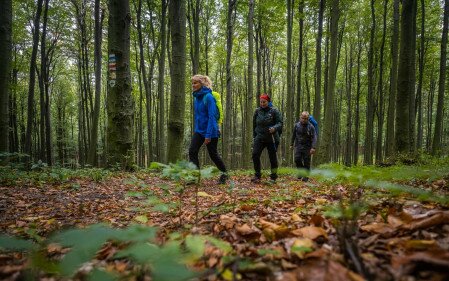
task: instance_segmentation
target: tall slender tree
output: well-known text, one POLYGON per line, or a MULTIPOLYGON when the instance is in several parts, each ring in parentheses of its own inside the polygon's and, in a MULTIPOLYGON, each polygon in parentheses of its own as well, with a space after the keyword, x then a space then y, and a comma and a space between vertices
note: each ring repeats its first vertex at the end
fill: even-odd
POLYGON ((169 13, 172 49, 171 86, 171 92, 170 107, 168 125, 168 143, 167 160, 170 162, 175 162, 182 158, 182 151, 184 135, 185 96, 185 89, 186 49, 186 5, 184 0, 171 0, 169 6, 169 13))
MULTIPOLYGON (((286 124, 293 124, 294 112, 294 96, 293 78, 292 74, 293 70, 292 55, 292 38, 293 28, 294 6, 294 0, 287 0, 287 74, 287 101, 285 110, 286 114, 286 124)), ((287 148, 286 153, 286 159, 287 165, 291 165, 292 161, 292 150, 287 148)), ((286 130, 286 138, 288 142, 291 138, 292 134, 292 130, 286 130)))
POLYGON ((443 114, 444 104, 446 69, 447 47, 448 35, 449 13, 449 0, 445 0, 444 3, 443 29, 442 34, 440 54, 440 62, 439 79, 438 90, 437 113, 435 123, 435 127, 433 141, 432 150, 432 154, 435 155, 439 154, 441 149, 441 143, 443 128, 443 114))
POLYGON ((40 28, 40 16, 41 18, 43 0, 38 0, 36 9, 36 13, 34 18, 33 31, 33 44, 30 62, 29 75, 28 99, 27 116, 27 121, 25 143, 25 153, 31 156, 32 150, 32 132, 34 117, 34 95, 35 79, 36 63, 38 47, 40 28))
POLYGON ((0 13, 0 153, 8 151, 9 125, 9 111, 8 107, 9 103, 10 89, 9 83, 12 48, 12 0, 5 0, 2 4, 2 10, 0 13))
MULTIPOLYGON (((231 61, 233 38, 234 37, 233 32, 234 16, 236 4, 237 0, 228 0, 227 17, 227 27, 226 48, 227 52, 226 59, 226 105, 224 125, 223 139, 223 143, 229 144, 231 139, 232 113, 232 82, 231 61)), ((225 145, 223 147, 223 157, 225 162, 227 166, 232 167, 231 162, 231 158, 229 146, 225 145)))
POLYGON ((161 15, 160 44, 160 48, 158 64, 158 91, 159 111, 163 114, 160 114, 158 127, 161 129, 157 131, 158 154, 158 160, 164 162, 166 161, 166 145, 167 141, 165 131, 165 124, 166 126, 165 118, 162 117, 165 112, 165 72, 166 50, 167 45, 166 18, 168 0, 162 0, 161 15))
POLYGON ((94 30, 95 44, 94 51, 95 73, 95 103, 93 111, 92 129, 88 156, 88 163, 93 166, 98 165, 97 150, 98 134, 98 130, 100 111, 101 89, 101 76, 102 54, 101 50, 102 44, 102 18, 101 13, 100 0, 95 0, 94 14, 95 24, 94 30))
POLYGON ((394 127, 395 123, 395 108, 397 88, 398 66, 398 58, 399 36, 399 22, 400 18, 399 9, 399 0, 393 0, 393 30, 391 38, 391 58, 390 81, 390 85, 388 101, 388 108, 387 127, 386 138, 385 151, 385 155, 388 157, 392 156, 395 151, 394 127))
POLYGON ((321 147, 319 150, 317 162, 322 163, 329 162, 331 155, 331 142, 333 129, 334 105, 334 100, 337 66, 338 40, 339 31, 338 28, 338 23, 340 14, 339 5, 339 0, 331 0, 331 11, 330 34, 330 45, 329 68, 329 74, 326 98, 325 99, 325 106, 324 127, 322 135, 321 147))
POLYGON ((364 164, 368 165, 372 164, 373 154, 373 148, 374 116, 375 105, 374 94, 375 87, 374 80, 374 52, 375 36, 376 22, 375 13, 374 0, 370 0, 371 14, 371 18, 372 22, 370 30, 370 39, 368 57, 368 92, 367 99, 366 122, 365 134, 364 155, 364 164))
POLYGON ((128 169, 132 167, 134 159, 133 154, 134 112, 134 101, 131 92, 130 53, 130 30, 131 18, 130 13, 129 0, 108 0, 109 14, 108 44, 109 64, 107 111, 108 115, 107 140, 108 165, 120 164, 124 168, 128 169))
POLYGON ((315 78, 315 95, 313 115, 318 122, 322 121, 321 120, 321 80, 322 72, 321 68, 322 64, 321 51, 321 47, 323 31, 323 20, 326 3, 326 0, 320 0, 319 12, 318 17, 318 31, 316 41, 316 55, 315 78))
POLYGON ((396 150, 400 153, 410 153, 412 141, 411 138, 415 137, 410 135, 410 117, 409 110, 410 96, 414 94, 414 86, 411 81, 414 81, 414 61, 415 51, 413 42, 414 38, 414 30, 413 26, 415 22, 414 17, 416 14, 414 13, 416 0, 404 0, 403 2, 401 21, 400 45, 398 77, 396 104, 395 135, 396 150))
POLYGON ((243 144, 243 161, 244 167, 249 168, 250 166, 251 152, 251 148, 250 144, 252 139, 252 134, 253 130, 252 125, 252 110, 254 103, 253 89, 254 63, 254 26, 253 22, 254 16, 254 7, 255 3, 254 0, 249 0, 249 9, 247 21, 248 23, 248 67, 247 74, 247 91, 245 113, 245 141, 243 144))

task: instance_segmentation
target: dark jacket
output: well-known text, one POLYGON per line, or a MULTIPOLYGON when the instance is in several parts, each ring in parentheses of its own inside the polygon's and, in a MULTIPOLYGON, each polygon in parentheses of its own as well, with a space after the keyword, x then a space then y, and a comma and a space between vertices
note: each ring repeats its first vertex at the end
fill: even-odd
POLYGON ((212 95, 212 91, 208 88, 203 86, 199 91, 193 92, 194 100, 194 124, 195 126, 194 131, 200 134, 205 138, 215 138, 219 137, 219 129, 217 119, 218 114, 218 110, 216 104, 215 99, 212 95))
POLYGON ((294 127, 292 135, 291 143, 292 147, 294 144, 296 152, 297 151, 307 151, 311 149, 312 148, 316 148, 317 140, 317 136, 315 128, 310 122, 305 123, 307 124, 302 124, 301 122, 297 122, 294 127))
POLYGON ((253 118, 253 137, 255 141, 269 142, 273 142, 273 136, 276 144, 280 142, 280 136, 279 132, 283 129, 282 128, 283 123, 281 114, 276 108, 268 106, 270 107, 262 108, 260 107, 256 109, 253 118), (275 128, 274 134, 271 134, 268 129, 272 127, 275 128))

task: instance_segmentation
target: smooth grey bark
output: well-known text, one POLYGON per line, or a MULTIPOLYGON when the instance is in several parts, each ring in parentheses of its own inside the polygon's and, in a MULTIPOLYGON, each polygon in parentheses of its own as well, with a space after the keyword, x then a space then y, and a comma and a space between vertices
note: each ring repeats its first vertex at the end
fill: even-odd
POLYGON ((42 6, 43 0, 38 0, 36 12, 34 20, 33 29, 33 45, 32 52, 30 60, 29 77, 28 101, 27 114, 27 122, 25 142, 25 153, 31 157, 32 149, 32 132, 34 116, 34 94, 35 80, 36 62, 38 47, 40 28, 40 19, 42 11, 42 6))
POLYGON ((247 22, 248 20, 248 54, 247 87, 247 92, 245 104, 245 130, 244 134, 245 140, 243 144, 243 166, 248 169, 251 165, 251 150, 252 134, 253 130, 252 125, 252 110, 254 103, 255 98, 254 97, 253 81, 254 71, 254 58, 253 54, 254 50, 254 4, 255 6, 254 0, 249 0, 249 8, 247 22))
POLYGON ((320 123, 321 119, 321 82, 322 72, 321 67, 322 63, 321 52, 321 44, 323 32, 323 20, 326 3, 326 0, 320 0, 320 3, 318 19, 318 32, 316 40, 316 54, 315 77, 315 97, 313 114, 316 120, 320 123))
POLYGON ((95 24, 94 31, 94 51, 95 73, 95 97, 93 113, 92 120, 91 135, 90 133, 91 139, 89 143, 88 163, 93 166, 97 166, 98 164, 97 150, 98 136, 98 128, 100 112, 101 88, 101 76, 102 54, 101 50, 102 44, 102 18, 100 10, 100 0, 95 0, 94 15, 95 24))
POLYGON ((425 61, 424 59, 426 51, 425 48, 425 44, 426 40, 425 35, 425 5, 424 0, 421 0, 421 14, 422 12, 421 23, 420 48, 418 52, 419 56, 418 55, 419 61, 419 72, 417 88, 416 97, 415 107, 415 111, 417 115, 417 128, 416 147, 418 150, 422 150, 423 138, 423 130, 424 126, 423 117, 423 92, 422 92, 425 61))
POLYGON ((109 62, 114 55, 116 62, 116 77, 114 77, 112 69, 110 68, 108 79, 108 88, 107 111, 108 115, 107 142, 107 162, 109 166, 119 164, 122 168, 131 169, 134 163, 133 149, 134 123, 134 102, 131 90, 130 55, 130 35, 131 17, 129 4, 129 0, 108 0, 109 14, 108 45, 109 62))
MULTIPOLYGON (((294 0, 287 0, 287 69, 286 73, 287 83, 287 101, 285 110, 286 114, 286 124, 294 124, 294 96, 293 77, 292 73, 293 69, 292 56, 292 36, 293 30, 294 4, 294 0)), ((289 167, 293 163, 292 154, 293 150, 287 148, 286 153, 286 163, 289 167)), ((286 138, 288 140, 290 140, 292 135, 292 131, 287 129, 285 132, 286 138)))
MULTIPOLYGON (((304 1, 300 0, 298 10, 299 18, 300 16, 299 23, 299 34, 298 55, 297 76, 297 80, 296 85, 297 83, 296 101, 295 112, 293 120, 300 117, 299 116, 302 110, 303 110, 301 100, 303 99, 302 78, 303 53, 304 37, 304 16, 303 12, 304 8, 304 1)), ((309 111, 310 103, 308 102, 305 110, 309 111)), ((307 60, 306 63, 307 65, 307 60)))
POLYGON ((435 127, 433 140, 432 151, 432 155, 438 155, 441 151, 441 143, 443 128, 443 117, 444 103, 445 89, 446 67, 447 47, 448 35, 449 13, 449 0, 445 0, 444 3, 443 29, 442 34, 440 54, 440 64, 439 75, 437 109, 437 113, 435 121, 435 127))
POLYGON ((171 76, 171 92, 170 107, 168 125, 168 143, 167 158, 168 162, 174 163, 182 158, 182 151, 184 135, 185 95, 185 81, 186 59, 186 12, 185 1, 181 0, 171 0, 169 4, 169 13, 172 49, 171 76))
POLYGON ((8 152, 9 124, 9 113, 10 91, 9 83, 12 49, 12 0, 6 0, 2 2, 2 6, 0 14, 0 152, 8 152))
POLYGON ((337 65, 338 39, 338 23, 340 14, 339 7, 339 0, 332 0, 331 5, 330 39, 329 75, 326 98, 325 99, 325 109, 326 109, 322 134, 322 140, 320 144, 320 149, 318 150, 317 161, 319 163, 324 163, 329 162, 331 155, 331 143, 333 127, 334 107, 334 100, 337 65))
POLYGON ((387 24, 386 20, 387 14, 387 8, 388 0, 384 0, 383 19, 383 25, 381 46, 379 51, 380 55, 379 62, 379 72, 378 91, 377 114, 377 131, 376 154, 376 163, 381 163, 383 160, 383 150, 382 146, 383 142, 383 136, 384 114, 384 84, 383 79, 384 73, 383 75, 384 67, 384 52, 386 37, 386 32, 387 24))
POLYGON ((167 43, 166 24, 167 0, 162 0, 161 19, 161 23, 160 36, 161 40, 159 60, 158 61, 158 93, 159 109, 161 114, 158 119, 159 123, 158 127, 161 129, 157 131, 157 135, 158 153, 158 161, 166 162, 166 146, 167 140, 165 132, 166 123, 163 115, 165 112, 165 86, 164 88, 165 80, 165 72, 166 50, 167 43))
POLYGON ((370 30, 370 39, 368 57, 368 92, 367 99, 366 122, 365 132, 364 153, 364 161, 363 161, 365 165, 371 165, 373 159, 374 121, 375 105, 374 94, 375 88, 374 73, 375 75, 374 66, 374 47, 375 41, 374 41, 376 26, 375 11, 374 4, 374 0, 370 0, 371 12, 371 16, 372 22, 370 30))
POLYGON ((395 125, 395 106, 397 90, 398 64, 398 58, 399 36, 399 22, 400 18, 399 9, 399 0, 393 0, 393 30, 391 38, 391 60, 390 79, 390 83, 388 107, 387 127, 385 149, 385 156, 389 157, 393 155, 395 151, 394 127, 395 125))
POLYGON ((222 133, 224 146, 223 147, 223 157, 225 162, 227 166, 232 167, 231 160, 231 155, 230 151, 229 146, 231 140, 232 118, 232 83, 231 60, 233 40, 233 33, 234 15, 236 8, 236 0, 228 0, 227 17, 227 33, 226 48, 227 52, 226 59, 226 100, 224 124, 224 129, 222 133))

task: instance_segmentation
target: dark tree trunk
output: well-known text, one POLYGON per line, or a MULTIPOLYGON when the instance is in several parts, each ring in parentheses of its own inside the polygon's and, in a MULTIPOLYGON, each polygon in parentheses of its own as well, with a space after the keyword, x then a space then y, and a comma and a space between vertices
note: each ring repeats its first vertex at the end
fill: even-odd
POLYGON ((314 109, 313 114, 316 120, 320 123, 321 119, 321 78, 322 74, 321 65, 322 65, 321 58, 321 44, 323 32, 323 18, 326 4, 326 0, 320 0, 320 5, 318 19, 318 32, 316 42, 316 55, 315 78, 315 94, 314 109))
POLYGON ((402 153, 409 153, 412 149, 411 145, 413 136, 410 136, 410 116, 409 112, 410 108, 410 96, 414 95, 414 87, 412 83, 414 80, 414 58, 415 54, 414 43, 414 30, 413 26, 415 21, 414 18, 415 0, 404 0, 402 9, 401 26, 400 47, 398 77, 396 105, 396 113, 395 126, 396 130, 395 134, 396 148, 397 152, 402 153))
POLYGON ((374 73, 375 75, 374 66, 374 47, 375 41, 374 41, 376 25, 375 13, 374 4, 374 0, 371 0, 371 12, 372 24, 370 30, 370 43, 368 57, 368 94, 367 99, 366 122, 365 136, 364 151, 364 165, 371 165, 373 158, 373 143, 374 121, 375 99, 374 101, 375 88, 374 73))
POLYGON ((324 163, 329 162, 331 155, 331 143, 333 128, 334 97, 337 67, 338 37, 339 34, 338 29, 338 22, 340 14, 339 7, 339 0, 332 0, 331 9, 330 38, 330 48, 329 71, 329 77, 327 91, 325 102, 325 112, 324 127, 322 135, 322 139, 318 153, 317 162, 320 163, 324 163))
POLYGON ((109 18, 108 41, 109 67, 107 108, 108 112, 108 124, 107 141, 108 165, 114 165, 119 164, 122 168, 131 169, 134 161, 133 152, 134 108, 134 102, 131 90, 130 59, 130 28, 131 18, 129 4, 129 0, 109 0, 109 18))
POLYGON ((98 164, 97 150, 98 136, 98 127, 100 111, 101 89, 101 76, 102 54, 101 50, 102 42, 102 22, 103 18, 100 11, 100 0, 95 0, 95 8, 94 12, 95 24, 95 45, 94 50, 95 72, 95 100, 93 112, 92 126, 91 137, 88 156, 88 163, 93 166, 97 166, 98 164))
POLYGON ((395 151, 394 147, 395 147, 394 131, 395 121, 395 106, 397 89, 398 61, 399 32, 399 22, 400 18, 399 11, 399 0, 394 0, 393 23, 393 32, 391 38, 391 57, 390 84, 387 124, 386 142, 385 147, 386 147, 385 152, 386 157, 392 156, 395 151))
POLYGON ((161 40, 160 54, 158 64, 158 91, 159 109, 161 113, 159 117, 159 125, 160 130, 157 131, 158 154, 158 161, 166 162, 166 145, 167 141, 165 133, 165 118, 162 116, 165 112, 165 97, 164 93, 165 89, 164 85, 165 77, 165 67, 167 39, 166 32, 166 22, 167 0, 162 0, 161 21, 161 28, 160 32, 161 40))
MULTIPOLYGON (((227 39, 226 48, 227 52, 226 61, 226 101, 224 127, 223 137, 223 141, 225 144, 229 144, 231 140, 232 114, 232 83, 231 62, 233 35, 233 29, 234 15, 236 8, 236 0, 228 0, 227 19, 227 39)), ((232 167, 231 162, 231 157, 229 147, 228 145, 225 145, 223 151, 223 157, 225 162, 227 166, 232 167)))
POLYGON ((435 121, 435 128, 432 149, 432 155, 438 155, 441 151, 441 143, 443 128, 443 118, 444 102, 446 70, 447 43, 448 39, 449 10, 449 0, 444 0, 444 6, 443 29, 442 34, 440 56, 440 62, 439 79, 438 90, 437 113, 435 121))
POLYGON ((417 129, 416 148, 421 151, 423 143, 423 130, 424 126, 423 121, 423 95, 422 91, 424 71, 425 46, 425 5, 424 0, 420 0, 422 17, 421 20, 421 30, 419 54, 419 73, 417 89, 416 97, 415 110, 417 114, 417 129))
POLYGON ((9 124, 9 110, 8 105, 10 101, 10 89, 9 85, 10 71, 12 48, 12 0, 6 0, 2 2, 0 16, 0 152, 8 152, 9 124))
POLYGON ((42 6, 43 0, 38 0, 36 12, 34 20, 33 29, 33 45, 31 57, 30 61, 29 78, 28 100, 27 119, 27 123, 25 143, 25 153, 31 157, 32 149, 32 132, 34 116, 34 93, 35 81, 36 61, 38 48, 40 25, 40 19, 42 10, 42 6))
POLYGON ((251 150, 252 134, 253 130, 252 125, 252 111, 254 103, 253 88, 253 76, 254 58, 253 54, 254 50, 254 28, 253 24, 254 14, 254 0, 249 0, 248 25, 248 57, 247 92, 245 104, 245 129, 244 134, 245 140, 243 144, 243 168, 249 168, 251 164, 251 150))
POLYGON ((172 52, 171 85, 170 115, 168 125, 168 151, 167 158, 168 162, 174 163, 178 160, 182 159, 182 151, 184 134, 185 93, 185 80, 186 58, 185 47, 186 49, 186 20, 185 1, 179 0, 171 0, 169 6, 169 15, 171 27, 172 52))
POLYGON ((360 107, 361 85, 361 64, 362 44, 362 40, 359 28, 357 39, 358 38, 357 64, 357 85, 356 104, 355 113, 354 138, 353 161, 354 165, 358 165, 359 152, 359 148, 360 126, 360 107))
MULTIPOLYGON (((286 75, 287 81, 287 101, 285 110, 286 114, 286 124, 294 124, 294 92, 292 70, 293 72, 292 53, 292 34, 293 30, 294 4, 294 0, 287 0, 287 71, 286 75)), ((293 158, 292 150, 287 148, 286 153, 286 163, 289 167, 293 161, 292 156, 293 158)), ((287 141, 291 139, 292 131, 287 129, 285 133, 287 141)))
POLYGON ((379 163, 383 161, 383 150, 382 146, 383 142, 383 135, 384 113, 384 88, 383 79, 384 57, 384 50, 385 44, 387 23, 386 21, 388 0, 384 0, 383 23, 383 29, 381 45, 380 51, 379 73, 378 92, 378 101, 377 112, 378 122, 376 150, 376 163, 379 163))
MULTIPOLYGON (((302 106, 303 93, 302 84, 302 74, 303 56, 304 34, 304 17, 303 13, 304 7, 304 1, 300 0, 298 11, 299 17, 300 17, 299 22, 299 33, 298 56, 297 75, 297 79, 296 106, 295 113, 293 119, 294 123, 299 116, 302 111, 303 111, 302 106)), ((310 111, 309 104, 305 110, 310 111)))

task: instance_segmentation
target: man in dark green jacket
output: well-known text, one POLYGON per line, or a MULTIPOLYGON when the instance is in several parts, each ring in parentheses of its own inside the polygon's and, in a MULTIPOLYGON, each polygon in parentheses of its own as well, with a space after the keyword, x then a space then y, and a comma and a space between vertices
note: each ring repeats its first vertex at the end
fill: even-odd
POLYGON ((280 141, 280 133, 282 130, 282 117, 279 111, 271 105, 270 98, 267 94, 260 95, 260 107, 256 109, 253 119, 253 146, 252 157, 255 171, 255 175, 251 182, 259 183, 261 178, 261 164, 260 157, 264 148, 267 148, 270 161, 271 169, 270 177, 272 181, 276 181, 278 164, 276 153, 277 147, 280 141))

